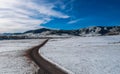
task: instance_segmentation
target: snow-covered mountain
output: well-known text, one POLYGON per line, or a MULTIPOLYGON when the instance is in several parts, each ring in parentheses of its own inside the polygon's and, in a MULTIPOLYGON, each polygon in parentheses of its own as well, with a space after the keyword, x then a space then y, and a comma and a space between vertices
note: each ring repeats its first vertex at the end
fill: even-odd
POLYGON ((42 28, 34 30, 30 30, 23 33, 5 33, 0 35, 0 38, 4 39, 5 38, 13 38, 11 39, 16 38, 32 38, 47 37, 62 37, 77 36, 97 36, 112 35, 120 35, 120 26, 111 26, 107 27, 99 26, 95 26, 97 27, 92 27, 84 28, 76 30, 55 30, 44 28, 42 28))
POLYGON ((107 27, 97 26, 95 27, 90 27, 77 30, 54 30, 43 28, 40 29, 27 31, 23 33, 24 35, 27 34, 31 34, 38 35, 38 34, 42 36, 57 35, 62 36, 66 35, 73 36, 94 36, 98 35, 96 36, 101 35, 116 35, 120 34, 120 26, 115 26, 107 27))

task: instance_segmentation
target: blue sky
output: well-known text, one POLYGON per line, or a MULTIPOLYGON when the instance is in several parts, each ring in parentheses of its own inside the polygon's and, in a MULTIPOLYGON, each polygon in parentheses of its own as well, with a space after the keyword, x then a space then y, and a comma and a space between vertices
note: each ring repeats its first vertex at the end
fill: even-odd
POLYGON ((43 27, 55 29, 66 29, 64 30, 77 29, 92 26, 113 26, 120 25, 120 1, 118 0, 0 0, 0 33, 9 32, 23 32, 28 30, 41 28, 43 27))
POLYGON ((64 0, 63 3, 65 5, 66 5, 64 9, 61 11, 63 12, 70 16, 69 18, 65 19, 57 19, 53 20, 46 24, 43 24, 43 26, 55 28, 66 29, 77 29, 90 26, 109 26, 120 25, 120 0, 72 0, 71 1, 69 4, 68 2, 71 0, 68 0, 64 0), (67 2, 68 3, 68 4, 67 6, 67 2))

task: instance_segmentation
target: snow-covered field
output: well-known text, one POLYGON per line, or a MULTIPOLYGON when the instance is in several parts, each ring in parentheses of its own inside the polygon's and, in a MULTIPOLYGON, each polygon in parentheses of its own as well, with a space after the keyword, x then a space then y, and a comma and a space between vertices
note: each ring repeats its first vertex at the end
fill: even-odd
POLYGON ((48 42, 45 46, 40 49, 41 50, 40 53, 44 57, 52 62, 53 62, 62 67, 63 67, 68 70, 73 72, 73 74, 120 74, 120 35, 116 36, 108 36, 90 37, 75 37, 67 39, 53 39, 48 42))
POLYGON ((26 50, 34 46, 38 45, 44 41, 45 40, 40 39, 42 40, 35 39, 31 39, 29 40, 1 40, 0 43, 0 74, 35 74, 39 68, 31 59, 30 61, 30 57, 29 59, 26 54, 26 50))

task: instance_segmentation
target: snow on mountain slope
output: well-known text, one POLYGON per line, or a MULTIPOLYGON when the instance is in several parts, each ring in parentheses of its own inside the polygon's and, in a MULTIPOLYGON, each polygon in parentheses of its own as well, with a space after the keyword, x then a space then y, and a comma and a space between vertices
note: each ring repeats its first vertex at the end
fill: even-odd
POLYGON ((46 59, 50 60, 55 63, 56 63, 70 71, 71 71, 75 74, 119 74, 120 72, 120 35, 116 36, 108 36, 90 37, 75 37, 67 39, 55 39, 51 40, 43 47, 42 47, 40 52, 46 59))

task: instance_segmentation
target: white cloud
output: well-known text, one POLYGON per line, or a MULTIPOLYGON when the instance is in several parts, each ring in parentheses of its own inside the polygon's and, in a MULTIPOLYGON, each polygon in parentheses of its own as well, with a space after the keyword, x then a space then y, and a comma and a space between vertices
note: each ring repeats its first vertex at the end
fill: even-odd
POLYGON ((61 4, 60 5, 61 9, 63 9, 67 12, 71 12, 73 9, 73 4, 75 0, 68 0, 68 1, 63 3, 60 1, 57 2, 61 4))
POLYGON ((77 20, 72 20, 67 23, 69 24, 74 24, 84 19, 75 19, 77 20))
POLYGON ((55 3, 51 3, 45 2, 45 0, 42 1, 38 3, 33 0, 9 0, 11 1, 5 0, 0 0, 0 33, 7 32, 22 32, 32 29, 40 28, 40 26, 38 25, 46 23, 50 21, 54 18, 69 18, 69 16, 65 14, 64 14, 61 12, 54 10, 55 5, 53 4, 55 3), (36 17, 41 17, 38 19, 34 17, 36 17))

